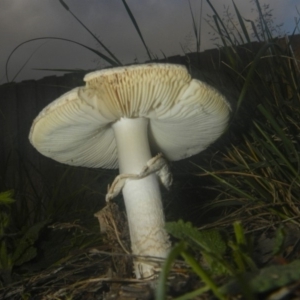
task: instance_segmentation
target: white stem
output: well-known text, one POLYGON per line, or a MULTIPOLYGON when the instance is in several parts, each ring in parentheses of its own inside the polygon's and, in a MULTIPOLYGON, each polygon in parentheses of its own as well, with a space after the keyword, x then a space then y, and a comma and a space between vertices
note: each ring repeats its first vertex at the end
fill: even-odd
MULTIPOLYGON (((132 252, 136 255, 152 256, 162 258, 166 257, 170 248, 169 238, 164 228, 165 222, 159 185, 156 174, 151 174, 145 178, 137 180, 128 180, 123 189, 123 195, 125 203, 128 220, 131 242, 132 252)), ((138 118, 132 119, 122 118, 113 125, 117 144, 120 174, 138 174, 152 157, 148 140, 148 120, 144 118, 138 118)), ((145 263, 140 263, 135 261, 135 273, 138 278, 145 277, 153 275, 153 265, 145 263)))

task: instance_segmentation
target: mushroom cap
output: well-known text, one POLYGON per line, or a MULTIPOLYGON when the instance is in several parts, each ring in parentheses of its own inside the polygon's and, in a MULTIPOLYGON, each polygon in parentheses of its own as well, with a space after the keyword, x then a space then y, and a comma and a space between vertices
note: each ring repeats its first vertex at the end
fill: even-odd
POLYGON ((114 132, 111 125, 121 118, 149 118, 149 142, 153 150, 163 153, 168 160, 179 160, 197 154, 206 148, 223 133, 229 120, 230 106, 223 95, 205 83, 191 78, 185 66, 169 64, 144 64, 103 70, 90 73, 85 76, 86 86, 73 89, 63 95, 43 109, 33 122, 29 136, 30 141, 37 150, 44 155, 62 163, 76 166, 112 168, 118 168, 118 156, 114 132))

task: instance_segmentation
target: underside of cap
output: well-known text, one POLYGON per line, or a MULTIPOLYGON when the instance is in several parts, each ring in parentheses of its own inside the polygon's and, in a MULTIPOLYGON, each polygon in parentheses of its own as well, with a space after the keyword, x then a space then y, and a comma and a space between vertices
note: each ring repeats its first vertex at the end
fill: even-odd
POLYGON ((91 167, 118 168, 116 143, 111 125, 121 118, 149 118, 149 139, 154 151, 162 152, 169 160, 178 160, 196 154, 204 149, 222 134, 227 124, 229 118, 230 108, 225 98, 218 92, 206 84, 191 78, 185 67, 177 65, 165 64, 147 64, 96 71, 85 76, 86 86, 75 89, 63 95, 44 109, 33 122, 29 139, 39 152, 60 162, 72 165, 91 167))
POLYGON ((110 168, 118 168, 116 144, 112 128, 109 126, 110 120, 103 119, 99 113, 93 108, 80 99, 79 94, 80 88, 76 88, 71 91, 63 95, 43 109, 33 122, 29 135, 29 139, 32 144, 40 153, 57 161, 63 163, 70 165, 97 168, 101 167, 110 168))
POLYGON ((164 112, 174 105, 176 100, 191 80, 191 78, 185 67, 181 65, 163 64, 148 64, 144 65, 135 65, 127 67, 121 67, 93 72, 86 75, 84 79, 86 83, 86 87, 85 91, 91 94, 87 97, 86 102, 93 95, 95 96, 92 105, 102 111, 104 104, 111 115, 118 119, 122 117, 129 118, 149 117, 152 112, 160 113, 164 114, 164 112))
POLYGON ((220 137, 220 136, 226 129, 230 115, 230 107, 224 96, 223 96, 216 90, 210 86, 200 81, 193 79, 188 86, 176 101, 176 105, 173 106, 165 113, 163 118, 155 118, 150 121, 150 137, 152 144, 156 151, 164 153, 167 158, 174 161, 183 159, 199 153, 207 148, 211 144, 220 137))

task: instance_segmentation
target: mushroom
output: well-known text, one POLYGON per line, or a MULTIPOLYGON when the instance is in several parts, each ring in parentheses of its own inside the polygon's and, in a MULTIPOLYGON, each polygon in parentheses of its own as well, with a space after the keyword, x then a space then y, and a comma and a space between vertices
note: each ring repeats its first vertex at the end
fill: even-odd
MULTIPOLYGON (((168 188, 172 180, 165 159, 173 161, 184 159, 200 152, 206 148, 224 132, 228 122, 230 111, 230 106, 224 97, 216 90, 205 83, 192 78, 184 66, 169 64, 146 64, 121 67, 92 72, 85 76, 86 86, 73 89, 56 100, 41 111, 34 121, 29 136, 30 142, 40 153, 57 161, 68 165, 98 168, 119 168, 120 174, 109 189, 106 199, 110 200, 122 190, 126 208, 131 242, 132 254, 139 256, 166 257, 171 247, 169 237, 164 228, 165 222, 159 184, 160 180, 168 188), (153 158, 151 153, 162 153, 153 158)), ((136 278, 144 278, 153 275, 155 266, 152 262, 136 258, 134 264, 136 278)))

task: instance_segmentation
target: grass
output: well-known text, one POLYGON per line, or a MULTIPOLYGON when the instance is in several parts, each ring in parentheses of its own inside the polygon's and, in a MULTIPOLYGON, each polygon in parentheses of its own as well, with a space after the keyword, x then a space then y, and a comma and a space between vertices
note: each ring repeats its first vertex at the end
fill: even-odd
POLYGON ((99 195, 90 188, 95 182, 100 188, 103 183, 103 190, 107 186, 109 178, 106 171, 80 171, 80 180, 81 184, 76 187, 73 183, 78 182, 79 173, 73 168, 60 166, 61 174, 56 180, 49 183, 48 178, 43 174, 31 163, 19 155, 7 159, 7 169, 1 168, 1 188, 4 192, 0 193, 0 285, 0 289, 21 279, 24 274, 48 267, 67 257, 75 249, 81 249, 103 244, 103 239, 99 232, 99 228, 96 218, 92 218, 92 213, 99 209, 99 195), (7 178, 11 181, 10 159, 14 159, 12 164, 20 166, 18 176, 14 176, 16 182, 9 182, 9 186, 13 186, 14 190, 8 191, 5 183, 7 178))
MULTIPOLYGON (((266 207, 270 213, 284 219, 293 219, 298 215, 299 171, 299 137, 297 133, 299 121, 300 96, 299 91, 299 75, 298 62, 292 55, 288 41, 280 45, 278 39, 272 37, 270 31, 265 27, 265 39, 257 53, 252 53, 253 60, 243 66, 230 65, 232 52, 225 51, 227 59, 227 67, 235 73, 241 85, 241 90, 231 128, 238 127, 242 123, 244 118, 250 119, 248 131, 241 134, 239 143, 228 145, 227 150, 220 156, 214 156, 214 171, 204 169, 205 173, 199 176, 213 176, 224 189, 218 196, 218 201, 223 201, 234 199, 242 205, 246 203, 260 204, 266 207), (246 95, 250 90, 253 97, 251 101, 251 109, 246 95), (249 109, 253 114, 249 115, 249 109)), ((226 32, 220 31, 224 39, 229 40, 226 32)), ((239 48, 233 44, 229 47, 239 48)), ((261 8, 257 2, 259 13, 261 8)), ((243 60, 238 57, 236 61, 243 60)), ((242 23, 241 28, 246 24, 242 23)))
MULTIPOLYGON (((254 1, 258 17, 254 20, 244 19, 233 0, 234 17, 228 10, 225 14, 225 18, 219 15, 211 2, 207 0, 213 14, 208 21, 220 41, 221 70, 234 84, 239 93, 233 104, 234 111, 230 125, 222 140, 207 151, 194 168, 196 175, 199 180, 198 189, 204 177, 209 180, 209 189, 214 190, 215 198, 200 207, 209 215, 217 215, 217 219, 197 230, 191 223, 180 221, 167 224, 167 229, 177 242, 166 260, 159 279, 156 291, 156 300, 165 299, 171 292, 167 289, 171 277, 194 278, 194 283, 188 287, 188 291, 172 294, 173 299, 206 299, 213 295, 218 299, 230 299, 236 293, 247 299, 255 299, 259 295, 268 295, 283 286, 287 287, 300 279, 297 246, 294 255, 286 255, 287 241, 294 229, 299 239, 299 208, 300 180, 299 176, 300 162, 299 135, 300 113, 300 84, 299 59, 294 56, 290 45, 293 35, 286 39, 278 39, 271 22, 268 7, 262 6, 258 0, 254 1), (254 255, 261 241, 261 236, 269 235, 272 246, 267 261, 262 262, 254 255), (273 281, 273 274, 278 274, 279 281, 273 281), (251 43, 258 40, 259 44, 251 43)), ((26 213, 43 210, 43 216, 53 217, 59 211, 63 216, 71 204, 75 209, 67 221, 56 220, 56 228, 61 228, 63 233, 54 232, 52 238, 63 241, 67 235, 69 237, 63 245, 65 257, 53 257, 50 263, 42 265, 46 270, 50 266, 70 265, 93 260, 95 255, 99 255, 97 263, 104 265, 108 262, 97 252, 84 252, 101 239, 94 241, 96 234, 92 229, 87 232, 74 221, 83 214, 77 200, 85 190, 76 190, 61 200, 60 191, 64 189, 65 179, 71 175, 68 170, 58 180, 57 184, 50 192, 51 204, 46 209, 42 205, 40 195, 29 175, 27 181, 34 191, 36 205, 33 210, 25 206, 14 214, 24 220, 26 213), (71 252, 78 248, 83 250, 84 258, 80 254, 71 252), (72 236, 66 234, 66 230, 72 230, 72 236)), ((35 220, 22 231, 18 229, 19 237, 11 239, 1 239, 1 270, 8 270, 11 276, 16 264, 11 258, 4 260, 11 265, 3 266, 3 258, 8 256, 7 248, 12 248, 14 243, 20 243, 20 258, 29 249, 31 254, 20 264, 27 267, 26 262, 38 257, 35 246, 41 237, 40 233, 45 224, 33 214, 30 219, 35 220), (24 246, 19 242, 33 232, 34 237, 30 236, 31 243, 24 246)), ((120 61, 110 51, 72 12, 65 2, 60 0, 61 5, 92 35, 103 48, 103 52, 81 45, 104 59, 112 66, 120 65, 120 61)), ((150 51, 126 0, 122 0, 125 9, 146 49, 150 61, 155 57, 150 51)), ((198 26, 190 4, 191 15, 197 51, 201 48, 201 22, 198 26)), ((1 217, 1 235, 7 230, 11 201, 3 204, 7 207, 1 217)), ((40 247, 57 249, 54 244, 41 239, 40 247)), ((201 72, 201 67, 195 62, 191 63, 193 72, 201 72)), ((23 43, 14 49, 7 61, 7 66, 12 55, 23 43)), ((88 284, 81 281, 77 278, 77 284, 88 284)), ((67 39, 62 39, 67 42, 78 43, 67 39)), ((58 273, 63 279, 65 273, 58 273)), ((79 272, 74 266, 73 273, 79 272)), ((294 34, 299 23, 298 19, 294 34)))
MULTIPOLYGON (((18 75, 30 60, 31 58, 38 49, 33 52, 20 69, 13 77, 10 81, 8 71, 9 67, 9 63, 13 55, 19 48, 28 43, 39 40, 58 40, 78 45, 92 52, 97 56, 102 59, 110 65, 108 66, 121 66, 122 64, 121 62, 97 36, 93 34, 83 22, 70 10, 68 5, 62 0, 59 1, 63 8, 69 12, 76 20, 96 41, 103 49, 105 51, 98 51, 97 49, 89 47, 83 44, 76 41, 65 38, 49 37, 36 38, 28 40, 16 46, 10 54, 6 62, 6 78, 7 82, 14 81, 18 75)), ((129 6, 125 0, 122 0, 125 9, 132 23, 144 46, 150 61, 154 59, 144 39, 140 28, 129 6)), ((75 72, 79 70, 67 70, 51 69, 57 71, 61 71, 65 72, 68 71, 75 72)))
MULTIPOLYGON (((262 288, 263 277, 259 277, 249 282, 244 280, 244 273, 258 271, 258 266, 253 259, 247 239, 256 237, 246 232, 270 230, 270 228, 281 228, 279 224, 294 224, 299 227, 299 194, 300 180, 299 150, 300 86, 299 59, 295 58, 290 46, 291 37, 281 40, 274 36, 259 1, 255 1, 258 17, 257 22, 244 19, 233 1, 237 22, 233 22, 231 15, 227 23, 217 12, 209 0, 208 2, 214 14, 211 18, 211 25, 221 41, 220 50, 222 54, 222 70, 229 74, 240 90, 233 117, 224 141, 226 148, 215 153, 212 158, 204 159, 198 167, 202 171, 198 173, 199 178, 210 177, 214 183, 208 188, 215 189, 217 197, 203 208, 212 215, 222 212, 219 220, 210 226, 217 228, 226 226, 231 234, 226 245, 230 265, 226 264, 213 251, 216 245, 209 247, 210 253, 199 244, 197 249, 205 260, 208 255, 216 262, 222 262, 223 268, 236 282, 235 292, 242 294, 245 299, 255 299, 258 294, 276 288, 269 281, 266 289, 262 288), (250 43, 253 39, 246 23, 251 23, 252 34, 260 43, 258 49, 253 49, 250 43), (237 237, 235 241, 229 240, 233 233, 237 237), (228 30, 228 23, 234 25, 228 30), (233 224, 233 231, 228 228, 233 224)), ((176 299, 187 299, 198 296, 210 289, 218 300, 230 295, 229 289, 222 287, 216 289, 218 274, 209 263, 206 272, 213 273, 208 282, 207 274, 201 273, 197 260, 187 260, 186 247, 180 242, 174 249, 165 265, 164 272, 168 270, 175 257, 181 256, 203 282, 203 286, 176 299)), ((192 232, 187 233, 187 226, 170 231, 173 235, 191 247, 195 244, 192 232)), ((273 258, 277 255, 285 257, 284 239, 290 234, 287 229, 284 234, 274 233, 279 244, 273 248, 273 258)), ((164 299, 167 274, 162 273, 157 299, 164 299)), ((284 272, 280 266, 275 266, 270 268, 274 272, 284 272)), ((259 266, 268 273, 268 266, 259 266)), ((283 263, 294 262, 292 257, 283 263)), ((297 266, 291 272, 297 274, 297 266)), ((203 235, 200 240, 205 240, 203 235)), ((291 269, 294 263, 290 263, 291 269)))

